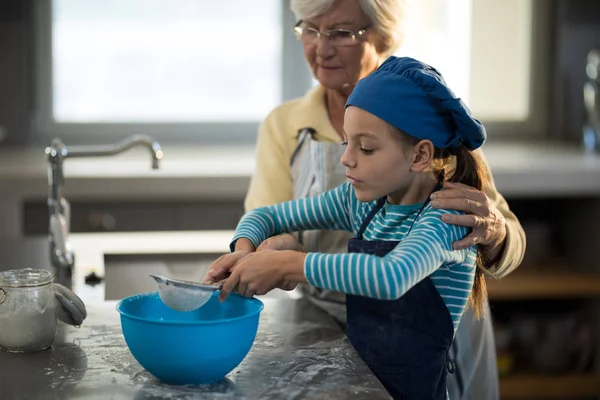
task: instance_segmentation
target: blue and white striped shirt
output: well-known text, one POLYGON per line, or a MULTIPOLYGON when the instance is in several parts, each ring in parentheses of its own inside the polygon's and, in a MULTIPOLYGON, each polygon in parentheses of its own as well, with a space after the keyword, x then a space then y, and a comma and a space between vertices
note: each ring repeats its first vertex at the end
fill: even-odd
MULTIPOLYGON (((386 203, 373 219, 364 232, 363 240, 403 240, 385 257, 354 253, 336 254, 308 253, 304 265, 304 273, 309 283, 314 286, 346 293, 387 300, 397 299, 419 282, 429 276, 449 310, 456 330, 472 289, 476 259, 476 247, 456 251, 452 249, 452 243, 466 236, 469 228, 447 224, 441 221, 442 214, 459 212, 451 210, 442 210, 425 207, 408 236, 407 234, 423 203, 408 205, 394 205, 386 203)), ((247 238, 257 247, 261 242, 274 235, 304 230, 324 229, 347 230, 357 234, 363 221, 376 202, 363 203, 358 200, 351 185, 346 183, 320 195, 255 209, 246 214, 238 225, 232 244, 239 238, 247 238)))

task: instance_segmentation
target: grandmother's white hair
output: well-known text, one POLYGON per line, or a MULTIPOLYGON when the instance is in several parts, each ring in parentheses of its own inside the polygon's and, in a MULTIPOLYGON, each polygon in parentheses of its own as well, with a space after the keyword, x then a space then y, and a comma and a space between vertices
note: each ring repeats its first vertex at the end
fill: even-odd
MULTIPOLYGON (((383 56, 388 56, 396 52, 402 43, 405 31, 405 21, 407 10, 406 0, 358 0, 363 11, 370 19, 375 30, 381 38, 378 50, 383 56)), ((317 17, 328 11, 336 0, 291 0, 291 9, 298 20, 305 20, 317 17)))

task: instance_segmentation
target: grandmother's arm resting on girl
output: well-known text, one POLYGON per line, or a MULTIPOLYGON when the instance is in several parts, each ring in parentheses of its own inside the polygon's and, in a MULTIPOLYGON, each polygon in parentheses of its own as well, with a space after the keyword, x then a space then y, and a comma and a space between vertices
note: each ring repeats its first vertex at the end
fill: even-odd
MULTIPOLYGON (((507 202, 497 190, 483 153, 478 150, 473 153, 485 167, 487 175, 487 186, 482 190, 456 182, 445 181, 443 186, 444 190, 431 194, 431 204, 433 208, 461 211, 465 213, 445 213, 442 218, 445 223, 471 228, 466 236, 458 239, 453 244, 453 248, 459 250, 475 245, 479 248, 486 274, 498 279, 506 276, 518 268, 524 256, 526 237, 523 229, 516 215, 511 211, 507 202)), ((258 246, 257 251, 266 250, 295 250, 300 251, 301 247, 294 236, 287 234, 269 238, 258 246)))
POLYGON ((497 189, 484 156, 480 149, 472 153, 485 167, 487 175, 487 185, 482 191, 470 186, 453 182, 445 182, 443 190, 432 195, 432 208, 447 209, 462 211, 466 215, 456 215, 448 214, 443 217, 444 222, 469 227, 473 229, 468 236, 454 243, 454 249, 460 249, 477 244, 485 267, 486 274, 498 279, 507 275, 517 269, 523 258, 526 245, 526 238, 525 233, 516 215, 511 211, 507 202, 497 189))
MULTIPOLYGON (((446 181, 443 186, 445 190, 432 194, 432 207, 442 209, 461 211, 465 214, 444 213, 442 220, 447 223, 471 228, 466 236, 458 239, 453 243, 453 248, 457 250, 475 245, 479 248, 486 274, 498 279, 505 277, 519 267, 524 255, 526 243, 525 233, 516 215, 511 211, 507 202, 497 190, 483 154, 478 150, 473 153, 486 167, 488 185, 482 190, 459 183, 446 181)), ((287 234, 269 238, 258 246, 257 251, 266 250, 298 250, 302 249, 294 236, 287 234)))

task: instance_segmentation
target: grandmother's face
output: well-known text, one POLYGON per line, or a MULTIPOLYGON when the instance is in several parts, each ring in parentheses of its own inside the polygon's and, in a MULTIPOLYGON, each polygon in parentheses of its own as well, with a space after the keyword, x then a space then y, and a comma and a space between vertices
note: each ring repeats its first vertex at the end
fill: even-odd
MULTIPOLYGON (((315 78, 326 88, 335 90, 352 89, 358 81, 376 69, 380 62, 381 57, 376 50, 376 45, 378 38, 377 34, 373 29, 369 29, 363 39, 350 46, 336 46, 331 44, 328 38, 323 35, 314 43, 303 42, 304 53, 315 78)), ((342 29, 358 31, 373 24, 360 6, 358 0, 337 0, 325 13, 315 18, 303 21, 305 26, 317 29, 323 32, 333 29, 342 29)))

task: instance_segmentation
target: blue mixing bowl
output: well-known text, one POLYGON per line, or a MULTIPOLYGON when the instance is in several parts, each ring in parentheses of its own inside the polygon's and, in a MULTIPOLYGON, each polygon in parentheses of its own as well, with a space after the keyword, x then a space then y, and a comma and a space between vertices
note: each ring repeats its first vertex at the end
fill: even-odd
POLYGON ((160 380, 169 384, 184 385, 208 384, 221 380, 243 360, 251 348, 257 332, 260 313, 264 306, 260 300, 246 298, 233 294, 223 303, 218 302, 218 292, 214 293, 210 300, 199 309, 189 312, 179 312, 171 309, 164 305, 157 292, 130 296, 120 301, 116 307, 121 317, 121 324, 125 340, 133 356, 147 371, 160 380))

